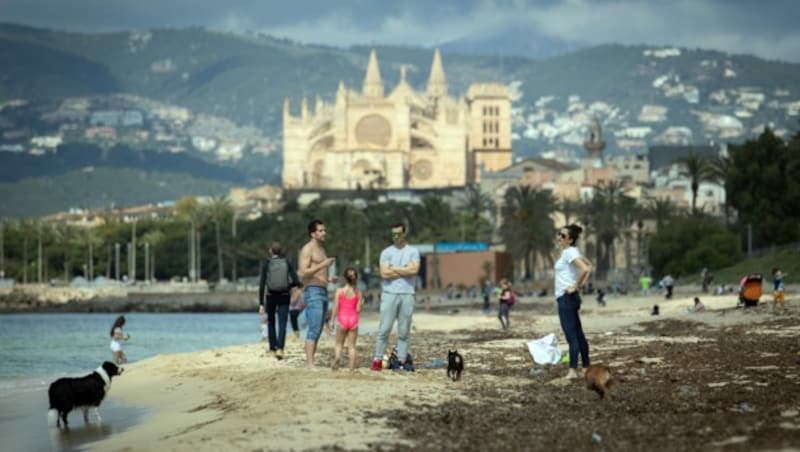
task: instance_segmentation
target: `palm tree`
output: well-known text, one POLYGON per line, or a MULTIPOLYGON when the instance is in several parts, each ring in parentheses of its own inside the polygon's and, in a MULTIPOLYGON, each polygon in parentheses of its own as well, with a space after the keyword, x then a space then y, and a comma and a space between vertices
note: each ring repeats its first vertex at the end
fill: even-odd
POLYGON ((146 281, 154 281, 155 279, 156 251, 158 247, 165 239, 165 234, 160 230, 154 228, 147 232, 141 239, 142 242, 148 245, 149 249, 148 273, 144 276, 146 281))
POLYGON ((0 218, 0 279, 4 278, 6 277, 5 264, 5 219, 0 218))
POLYGON ((572 217, 577 215, 581 206, 579 201, 574 200, 570 199, 563 199, 558 205, 564 217, 565 224, 570 224, 572 217))
POLYGON ((86 277, 89 282, 94 280, 94 248, 102 244, 102 238, 98 235, 98 231, 92 228, 87 228, 83 237, 87 250, 87 259, 86 268, 87 270, 86 277))
POLYGON ((727 194, 728 176, 731 170, 732 164, 730 157, 726 155, 727 156, 719 156, 709 161, 707 168, 707 175, 709 179, 725 187, 726 193, 725 200, 723 206, 724 216, 726 226, 729 222, 729 202, 727 194))
POLYGON ((98 235, 103 243, 106 245, 106 278, 111 279, 112 257, 112 249, 116 230, 119 223, 116 218, 110 210, 106 210, 101 214, 102 224, 98 228, 98 235))
POLYGON ((27 220, 22 220, 19 224, 19 233, 21 234, 23 241, 23 284, 28 284, 28 272, 29 268, 28 251, 28 243, 32 236, 32 230, 34 227, 32 221, 25 219, 27 220))
POLYGON ((222 281, 224 277, 224 269, 222 244, 221 225, 227 222, 234 212, 229 199, 223 196, 214 197, 208 207, 208 216, 215 227, 215 232, 217 255, 218 277, 218 281, 222 281))
POLYGON ((445 233, 453 217, 450 205, 446 203, 442 197, 435 195, 429 195, 424 197, 420 205, 415 205, 412 209, 411 221, 415 237, 417 237, 421 240, 426 239, 434 244, 434 249, 432 266, 431 284, 433 288, 441 288, 441 283, 439 272, 439 259, 435 244, 444 239, 445 233))
POLYGON ((699 187, 702 182, 714 180, 710 169, 708 159, 696 155, 692 153, 678 161, 684 165, 684 168, 681 172, 682 175, 690 179, 692 194, 692 201, 691 206, 693 215, 696 214, 696 203, 699 187))
POLYGON ((478 240, 481 235, 480 227, 482 218, 488 214, 489 220, 494 224, 494 219, 492 214, 494 210, 494 203, 491 197, 487 194, 481 191, 479 186, 475 185, 468 185, 461 200, 461 206, 466 212, 471 228, 469 236, 470 240, 478 240))
POLYGON ((72 249, 71 249, 75 234, 72 226, 66 223, 59 223, 54 228, 55 237, 61 246, 63 254, 63 268, 64 274, 63 276, 65 283, 69 284, 72 270, 72 264, 71 260, 72 254, 72 249))
POLYGON ((657 229, 660 229, 674 217, 677 212, 677 208, 669 198, 659 198, 651 201, 645 212, 647 216, 655 220, 656 222, 657 229))
POLYGON ((555 227, 552 216, 555 210, 555 200, 549 191, 537 190, 527 186, 515 186, 507 189, 502 213, 504 221, 500 232, 507 249, 518 259, 523 259, 525 279, 534 277, 533 270, 536 266, 537 254, 552 260, 551 255, 554 243, 553 238, 555 227))
POLYGON ((176 204, 175 210, 179 218, 182 218, 189 223, 190 227, 189 236, 189 256, 188 263, 190 280, 194 282, 201 278, 201 261, 200 256, 201 236, 200 231, 207 218, 204 211, 198 203, 196 198, 187 196, 180 199, 176 204))
POLYGON ((626 231, 630 224, 630 211, 635 204, 632 200, 623 194, 623 182, 612 181, 595 186, 595 195, 587 205, 589 220, 592 226, 592 231, 597 238, 596 256, 597 262, 597 270, 596 274, 599 279, 607 277, 608 271, 614 267, 615 260, 614 245, 615 241, 623 231, 626 231))

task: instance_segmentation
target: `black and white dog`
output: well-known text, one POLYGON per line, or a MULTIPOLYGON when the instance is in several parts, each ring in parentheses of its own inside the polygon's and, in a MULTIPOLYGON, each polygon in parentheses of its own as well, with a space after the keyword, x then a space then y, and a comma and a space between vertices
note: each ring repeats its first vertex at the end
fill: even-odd
POLYGON ((64 428, 68 428, 67 416, 70 411, 76 408, 82 408, 84 420, 88 424, 88 411, 90 407, 94 408, 97 423, 102 421, 98 410, 99 406, 110 389, 112 377, 122 375, 123 369, 111 362, 106 361, 92 373, 83 377, 75 378, 61 378, 52 383, 49 388, 49 405, 48 420, 50 425, 54 424, 59 427, 63 424, 64 428))
POLYGON ((453 351, 448 350, 448 361, 447 376, 453 380, 451 381, 456 381, 459 379, 464 368, 463 358, 462 355, 457 352, 457 350, 453 351))

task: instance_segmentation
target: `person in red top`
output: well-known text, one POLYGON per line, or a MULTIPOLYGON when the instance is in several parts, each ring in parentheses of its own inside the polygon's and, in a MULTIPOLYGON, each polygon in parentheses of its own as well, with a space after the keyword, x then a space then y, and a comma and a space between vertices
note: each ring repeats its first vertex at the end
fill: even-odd
POLYGON ((342 350, 346 337, 348 340, 349 363, 351 371, 355 369, 356 357, 356 344, 358 332, 359 314, 364 302, 361 292, 357 288, 358 274, 354 267, 349 267, 344 271, 345 286, 336 290, 331 318, 336 320, 335 358, 331 366, 334 370, 338 369, 342 350))

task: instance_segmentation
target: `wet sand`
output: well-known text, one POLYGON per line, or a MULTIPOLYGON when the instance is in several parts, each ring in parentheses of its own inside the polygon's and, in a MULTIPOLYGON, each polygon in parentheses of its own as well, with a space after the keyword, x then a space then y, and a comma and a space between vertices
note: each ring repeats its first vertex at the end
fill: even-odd
POLYGON ((30 451, 62 451, 85 450, 91 447, 91 443, 116 435, 141 423, 146 419, 148 410, 142 407, 123 404, 114 400, 107 400, 100 406, 100 412, 103 422, 99 424, 95 423, 93 410, 90 410, 90 424, 85 424, 80 410, 72 411, 68 418, 71 427, 68 431, 48 426, 47 421, 48 402, 46 389, 35 391, 27 391, 0 397, 0 434, 3 452, 30 451))
MULTIPOLYGON (((130 365, 110 396, 114 400, 145 405, 155 411, 143 424, 112 435, 95 445, 98 450, 193 450, 420 449, 429 450, 456 449, 627 450, 799 449, 800 441, 800 312, 791 302, 787 311, 774 314, 769 306, 747 311, 736 309, 734 296, 702 298, 710 313, 686 314, 692 298, 680 298, 667 302, 655 296, 645 299, 640 297, 610 298, 605 309, 586 299, 581 316, 595 361, 610 365, 616 381, 609 400, 601 400, 577 381, 563 380, 567 365, 534 366, 523 343, 551 332, 559 333, 561 350, 566 350, 553 301, 546 299, 523 299, 511 313, 511 331, 501 331, 496 317, 482 315, 478 309, 462 309, 456 314, 416 311, 411 348, 418 372, 369 372, 375 337, 359 337, 359 369, 330 371, 333 342, 328 336, 321 340, 317 370, 305 370, 301 341, 288 339, 286 360, 280 363, 265 355, 263 343, 186 354, 164 355, 130 365), (443 358, 455 347, 464 355, 466 369, 460 382, 447 381, 444 368, 426 369, 425 364, 443 358), (662 316, 648 315, 654 302, 660 304, 662 316)), ((378 322, 373 313, 361 322, 378 322)))

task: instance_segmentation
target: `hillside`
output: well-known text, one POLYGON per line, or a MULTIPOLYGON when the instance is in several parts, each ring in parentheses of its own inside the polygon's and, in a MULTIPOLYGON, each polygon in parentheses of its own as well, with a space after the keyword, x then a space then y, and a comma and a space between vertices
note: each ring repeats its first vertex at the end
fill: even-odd
POLYGON ((0 183, 0 217, 41 216, 64 210, 68 207, 102 209, 113 205, 118 206, 140 205, 150 203, 176 200, 185 194, 196 193, 210 196, 226 194, 234 183, 197 178, 183 173, 173 173, 157 171, 139 171, 131 169, 96 168, 66 172, 54 177, 39 177, 27 178, 15 183, 0 183))
MULTIPOLYGON (((107 148, 121 145, 144 151, 184 154, 219 168, 221 175, 232 169, 242 175, 241 184, 279 183, 282 103, 287 96, 297 113, 300 97, 332 99, 340 79, 352 89, 360 89, 370 47, 360 46, 344 49, 298 43, 262 35, 235 35, 194 28, 125 33, 79 34, 0 24, 0 66, 5 68, 0 79, 0 152, 47 154, 61 144, 87 143, 107 148)), ((608 153, 645 153, 652 144, 700 144, 708 142, 740 142, 770 126, 784 138, 797 130, 800 109, 800 65, 705 50, 606 45, 539 60, 507 56, 464 55, 445 51, 443 58, 451 95, 460 96, 472 82, 498 80, 508 83, 515 95, 513 119, 515 157, 542 155, 568 160, 580 156, 587 123, 594 115, 601 119, 608 153)), ((377 47, 382 77, 389 91, 398 82, 400 64, 409 66, 408 79, 412 86, 424 88, 433 52, 422 47, 377 47)), ((61 172, 73 171, 75 165, 65 164, 61 172)))

